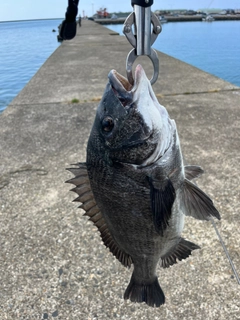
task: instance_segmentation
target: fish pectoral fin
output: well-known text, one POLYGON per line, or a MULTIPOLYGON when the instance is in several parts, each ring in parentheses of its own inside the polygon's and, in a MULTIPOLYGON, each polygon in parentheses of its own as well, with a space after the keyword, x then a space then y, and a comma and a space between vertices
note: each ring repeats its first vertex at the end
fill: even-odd
POLYGON ((110 232, 103 216, 100 210, 97 205, 92 191, 88 174, 87 169, 86 163, 78 163, 75 168, 66 169, 75 175, 75 177, 65 182, 75 185, 75 187, 71 190, 78 194, 78 197, 73 201, 81 202, 80 208, 86 211, 85 213, 98 229, 101 235, 102 240, 105 245, 120 262, 126 267, 130 267, 132 263, 132 258, 127 254, 120 249, 112 236, 110 232))
POLYGON ((216 208, 215 207, 211 199, 199 188, 194 184, 188 180, 186 179, 185 179, 183 184, 182 193, 182 201, 184 205, 185 209, 185 215, 187 216, 191 216, 197 219, 202 220, 208 220, 212 217, 214 217, 220 220, 220 215, 216 208))
POLYGON ((195 178, 197 178, 204 173, 204 170, 199 166, 192 165, 188 165, 184 167, 185 175, 186 179, 191 180, 195 178))
POLYGON ((196 249, 200 249, 201 248, 197 245, 189 241, 182 238, 181 237, 179 243, 163 256, 161 258, 161 267, 166 268, 170 267, 172 265, 177 263, 177 259, 180 261, 189 257, 190 256, 192 251, 196 249))
POLYGON ((166 178, 162 181, 156 180, 149 178, 150 188, 151 205, 152 209, 153 221, 156 231, 161 235, 163 235, 163 231, 167 228, 169 220, 171 216, 172 207, 175 199, 175 192, 174 188, 170 179, 166 178))

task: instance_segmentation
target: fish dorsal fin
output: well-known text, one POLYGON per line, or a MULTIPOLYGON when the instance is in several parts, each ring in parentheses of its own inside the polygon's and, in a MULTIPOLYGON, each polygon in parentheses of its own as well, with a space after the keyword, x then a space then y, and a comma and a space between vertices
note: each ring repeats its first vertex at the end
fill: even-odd
POLYGON ((100 233, 102 239, 105 245, 120 262, 126 267, 130 267, 132 263, 131 257, 120 249, 116 243, 110 232, 102 214, 94 198, 93 192, 92 192, 88 175, 86 163, 78 163, 76 168, 72 168, 66 169, 75 175, 75 177, 65 182, 73 184, 76 186, 71 190, 78 194, 78 197, 74 201, 80 202, 83 204, 79 207, 86 211, 85 213, 94 224, 98 229, 100 233))
POLYGON ((192 251, 196 249, 200 249, 201 248, 197 245, 193 243, 182 238, 180 238, 180 240, 178 244, 171 249, 165 255, 161 257, 161 267, 166 268, 167 268, 176 263, 177 263, 177 259, 180 261, 189 257, 190 256, 192 251))
POLYGON ((185 215, 194 217, 195 218, 201 220, 208 220, 212 217, 215 217, 220 220, 220 215, 219 213, 213 204, 212 200, 199 188, 191 182, 189 180, 185 179, 183 185, 181 196, 182 196, 182 201, 184 205, 185 211, 185 215))
POLYGON ((185 175, 186 179, 191 180, 198 177, 202 174, 204 173, 204 171, 200 166, 188 165, 184 167, 185 175))
POLYGON ((169 219, 170 219, 171 215, 172 206, 174 202, 175 198, 175 191, 173 186, 171 180, 166 177, 161 179, 156 180, 149 177, 150 190, 151 204, 152 209, 153 221, 156 231, 161 235, 163 235, 164 230, 167 228, 169 219))

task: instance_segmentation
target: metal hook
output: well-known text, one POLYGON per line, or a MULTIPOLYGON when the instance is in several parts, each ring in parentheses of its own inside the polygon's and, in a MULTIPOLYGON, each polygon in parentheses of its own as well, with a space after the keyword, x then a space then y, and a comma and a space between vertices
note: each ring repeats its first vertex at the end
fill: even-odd
MULTIPOLYGON (((127 18, 124 23, 123 28, 123 32, 126 37, 131 45, 135 48, 136 48, 137 44, 137 40, 135 35, 133 34, 132 27, 134 25, 135 21, 135 15, 133 11, 127 18)), ((159 21, 159 20, 155 14, 151 12, 151 22, 153 26, 153 29, 151 35, 151 46, 155 41, 158 36, 161 32, 162 31, 162 27, 159 21)))
MULTIPOLYGON (((139 40, 136 35, 134 35, 132 28, 134 24, 136 30, 136 27, 141 27, 141 16, 137 18, 139 26, 136 26, 136 15, 133 11, 127 18, 124 23, 123 32, 131 45, 134 47, 129 53, 127 57, 126 64, 126 68, 128 81, 132 84, 134 83, 134 79, 132 73, 132 68, 133 64, 137 57, 141 55, 145 55, 149 57, 153 63, 154 71, 153 76, 150 81, 152 85, 155 83, 158 77, 159 71, 159 63, 158 56, 155 50, 152 49, 151 46, 155 41, 162 29, 161 25, 158 18, 155 14, 151 12, 151 22, 153 26, 152 31, 150 35, 150 41, 147 41, 148 40, 145 35, 144 41, 140 38, 139 40), (146 39, 146 43, 145 42, 146 39)), ((137 11, 139 15, 139 7, 137 11)), ((141 35, 141 32, 138 34, 141 35)), ((149 31, 150 33, 150 28, 149 31)))
MULTIPOLYGON (((133 64, 137 58, 138 56, 135 49, 132 49, 129 53, 127 57, 126 64, 127 77, 130 84, 134 85, 134 80, 132 72, 132 68, 133 64)), ((150 80, 150 83, 153 85, 157 80, 159 72, 159 61, 157 53, 154 49, 151 48, 150 56, 149 54, 148 56, 151 60, 153 64, 154 70, 153 76, 150 80)))

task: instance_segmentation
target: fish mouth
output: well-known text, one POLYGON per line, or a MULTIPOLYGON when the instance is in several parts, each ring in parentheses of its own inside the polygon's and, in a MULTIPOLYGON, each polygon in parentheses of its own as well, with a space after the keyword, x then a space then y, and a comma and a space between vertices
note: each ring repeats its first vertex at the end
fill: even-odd
POLYGON ((133 87, 134 87, 139 83, 141 75, 141 72, 139 72, 139 65, 141 70, 143 70, 141 66, 139 64, 136 68, 135 73, 135 78, 136 80, 134 86, 129 83, 129 81, 115 70, 111 70, 108 75, 108 77, 109 81, 114 93, 123 105, 124 106, 131 104, 131 103, 133 99, 133 87))
POLYGON ((123 105, 124 106, 128 105, 129 103, 130 105, 133 100, 133 96, 137 91, 141 91, 138 93, 141 94, 142 88, 143 87, 149 87, 150 82, 149 81, 146 76, 145 72, 143 68, 139 63, 136 67, 135 72, 134 83, 132 86, 129 82, 125 77, 120 74, 115 70, 114 69, 109 72, 108 76, 109 82, 112 88, 114 93, 123 105), (137 89, 139 88, 140 90, 137 89))
POLYGON ((114 89, 121 92, 121 91, 125 92, 130 92, 132 88, 132 85, 128 82, 127 78, 126 78, 120 74, 115 70, 114 69, 110 71, 108 76, 110 84, 111 84, 114 89))
POLYGON ((127 79, 128 78, 126 78, 120 74, 115 70, 114 69, 110 71, 108 75, 109 81, 113 89, 114 89, 118 92, 125 94, 128 92, 128 93, 132 91, 132 89, 138 86, 142 78, 146 77, 143 67, 139 64, 136 67, 135 72, 135 76, 134 85, 131 85, 127 79))

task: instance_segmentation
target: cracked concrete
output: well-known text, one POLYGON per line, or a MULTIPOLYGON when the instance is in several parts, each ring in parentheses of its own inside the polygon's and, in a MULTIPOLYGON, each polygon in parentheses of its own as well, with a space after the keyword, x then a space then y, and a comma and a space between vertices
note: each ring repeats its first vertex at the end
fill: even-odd
POLYGON ((47 171, 42 168, 34 168, 29 164, 26 165, 21 167, 17 169, 12 170, 8 172, 4 173, 4 175, 0 176, 0 189, 4 188, 5 187, 9 184, 10 180, 11 177, 16 174, 23 172, 33 173, 34 172, 38 175, 47 175, 48 173, 47 171))
MULTIPOLYGON (((87 142, 99 99, 102 95, 107 81, 107 74, 113 68, 125 75, 125 60, 130 47, 124 37, 110 35, 110 30, 89 21, 84 21, 74 41, 63 42, 11 104, 0 116, 0 222, 0 242, 1 246, 0 265, 0 319, 84 319, 92 320, 123 319, 151 319, 238 320, 240 312, 240 293, 238 285, 211 223, 199 221, 187 217, 183 236, 201 246, 201 250, 196 250, 190 258, 168 269, 158 269, 159 280, 166 295, 166 304, 160 308, 151 308, 144 304, 135 304, 122 299, 132 271, 122 267, 103 245, 95 228, 72 201, 75 197, 64 182, 72 176, 64 169, 71 164, 85 160, 87 142), (68 102, 75 98, 83 103, 74 104, 68 102)), ((211 196, 223 219, 217 225, 237 269, 240 273, 239 230, 240 226, 239 204, 240 200, 239 170, 240 156, 240 88, 159 52, 160 62, 160 78, 154 86, 156 95, 176 122, 183 151, 188 163, 201 165, 206 172, 198 181, 198 185, 211 196)), ((142 63, 150 78, 152 71, 150 61, 145 59, 142 63)))

